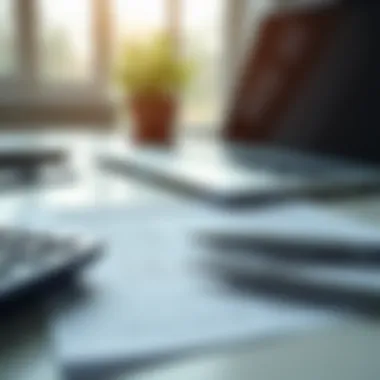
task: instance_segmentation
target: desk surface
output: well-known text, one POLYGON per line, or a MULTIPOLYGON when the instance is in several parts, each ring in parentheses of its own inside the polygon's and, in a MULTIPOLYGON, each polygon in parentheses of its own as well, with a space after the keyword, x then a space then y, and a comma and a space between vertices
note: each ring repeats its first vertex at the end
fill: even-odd
MULTIPOLYGON (((92 163, 92 155, 99 146, 107 143, 108 137, 103 135, 90 135, 24 134, 15 136, 10 134, 0 136, 0 146, 8 147, 21 144, 32 145, 48 144, 68 147, 71 151, 74 170, 73 178, 57 185, 34 187, 23 190, 18 187, 13 190, 0 192, 0 221, 22 221, 24 217, 29 218, 31 212, 36 213, 40 210, 48 208, 54 210, 64 209, 69 211, 94 206, 115 206, 162 203, 164 201, 171 203, 176 201, 166 194, 146 187, 134 181, 126 182, 124 178, 116 178, 111 175, 100 173, 92 163)), ((19 315, 17 319, 6 325, 6 330, 0 325, 0 380, 55 380, 59 378, 53 359, 47 328, 48 317, 43 310, 36 310, 19 315)))
POLYGON ((378 354, 380 347, 380 332, 379 325, 371 324, 359 324, 343 328, 335 329, 290 339, 274 344, 263 345, 255 348, 241 347, 227 352, 178 360, 173 363, 165 363, 135 374, 130 374, 125 380, 225 380, 325 380, 375 380, 379 378, 380 372, 380 364, 378 360, 378 354))
MULTIPOLYGON (((54 134, 48 135, 44 134, 39 135, 34 134, 30 136, 24 135, 17 137, 18 141, 29 144, 40 144, 45 142, 68 146, 72 152, 72 157, 76 171, 74 180, 62 186, 57 187, 29 189, 0 194, 1 220, 19 220, 26 213, 43 208, 59 209, 63 207, 67 210, 82 207, 137 204, 159 204, 166 202, 173 204, 184 201, 177 199, 162 191, 145 187, 141 184, 112 176, 98 171, 93 165, 91 158, 95 150, 113 138, 102 135, 66 135, 58 136, 54 134)), ((51 343, 48 337, 48 316, 41 310, 37 308, 32 312, 20 315, 3 329, 0 326, 0 379, 5 380, 60 380, 54 361, 51 343)), ((380 194, 379 196, 355 201, 351 200, 328 202, 330 208, 349 215, 380 225, 380 194)), ((250 352, 234 353, 233 359, 228 355, 218 359, 227 365, 232 378, 238 380, 235 370, 250 356, 252 361, 257 351, 250 352)), ((380 325, 376 324, 366 327, 367 334, 380 334, 380 325)), ((199 363, 185 364, 186 373, 191 374, 191 367, 196 371, 199 367, 199 363)), ((13 134, 1 138, 0 145, 15 141, 13 134)), ((154 379, 170 379, 164 368, 162 374, 154 379)), ((215 359, 211 358, 203 365, 210 367, 215 359)), ((135 379, 134 375, 127 375, 126 380, 130 377, 135 379)), ((149 380, 150 373, 143 378, 149 380)), ((198 378, 190 375, 189 379, 198 378)), ((241 380, 247 379, 242 376, 241 380)))

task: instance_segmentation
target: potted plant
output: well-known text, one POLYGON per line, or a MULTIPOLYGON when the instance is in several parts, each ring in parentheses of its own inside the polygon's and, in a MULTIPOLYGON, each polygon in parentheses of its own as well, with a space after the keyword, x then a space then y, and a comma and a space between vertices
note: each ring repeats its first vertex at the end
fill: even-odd
POLYGON ((120 59, 118 71, 121 87, 134 124, 134 138, 138 143, 149 144, 170 144, 174 136, 174 127, 178 106, 180 92, 190 79, 190 64, 180 56, 171 37, 163 34, 154 36, 148 40, 137 42, 126 42, 120 59))

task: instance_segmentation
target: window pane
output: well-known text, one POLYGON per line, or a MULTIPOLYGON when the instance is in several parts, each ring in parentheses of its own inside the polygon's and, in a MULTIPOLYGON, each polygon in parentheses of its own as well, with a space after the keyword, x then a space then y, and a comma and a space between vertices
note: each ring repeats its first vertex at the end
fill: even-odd
POLYGON ((40 74, 43 80, 52 81, 73 81, 90 79, 93 72, 92 56, 93 52, 92 33, 92 23, 91 0, 39 0, 40 34, 41 43, 40 44, 40 74))
POLYGON ((114 7, 116 26, 116 49, 126 36, 141 37, 147 36, 150 34, 163 30, 167 25, 166 4, 166 0, 115 0, 115 7, 114 7))
POLYGON ((14 72, 16 64, 15 59, 15 19, 15 11, 14 7, 15 3, 15 0, 0 0, 0 76, 8 76, 14 72))
POLYGON ((196 77, 186 93, 182 118, 186 124, 205 124, 203 123, 217 125, 221 117, 222 93, 222 76, 223 38, 222 33, 224 10, 224 0, 182 0, 182 10, 181 19, 183 27, 182 34, 183 44, 182 48, 186 55, 196 60, 196 77))
MULTIPOLYGON (((112 60, 115 65, 118 61, 126 40, 148 38, 156 33, 160 32, 167 27, 166 0, 113 0, 112 16, 113 24, 113 33, 114 39, 112 60)), ((118 91, 113 85, 113 90, 118 91)), ((112 81, 112 85, 116 84, 112 81)))

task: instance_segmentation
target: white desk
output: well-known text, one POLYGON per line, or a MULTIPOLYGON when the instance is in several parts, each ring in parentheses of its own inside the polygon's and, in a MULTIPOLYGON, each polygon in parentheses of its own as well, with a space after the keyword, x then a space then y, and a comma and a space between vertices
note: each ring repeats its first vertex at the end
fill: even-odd
MULTIPOLYGON (((32 190, 1 194, 0 199, 1 219, 21 218, 23 214, 42 207, 74 209, 96 205, 156 204, 166 202, 174 204, 180 202, 171 195, 159 190, 151 189, 140 184, 115 178, 111 175, 98 172, 91 164, 91 156, 94 149, 104 142, 104 136, 72 136, 59 138, 46 136, 38 137, 33 134, 32 139, 38 145, 42 139, 53 139, 58 144, 68 144, 73 151, 75 166, 80 174, 73 182, 62 187, 46 189, 37 188, 32 190)), ((38 308, 32 312, 19 316, 12 323, 5 326, 0 326, 0 380, 59 380, 59 373, 54 361, 53 350, 48 335, 48 315, 38 308)), ((379 196, 355 201, 351 200, 325 202, 329 207, 342 213, 375 223, 380 225, 380 194, 379 196)), ((368 327, 375 335, 380 333, 380 324, 374 324, 368 327)), ((235 359, 235 366, 239 366, 239 357, 235 359)), ((232 372, 231 379, 240 380, 232 372)), ((26 136, 21 137, 29 143, 26 136)), ((165 372, 162 378, 167 380, 165 372)))
MULTIPOLYGON (((75 170, 73 178, 62 185, 47 187, 35 187, 24 190, 18 188, 14 191, 0 192, 0 221, 19 221, 26 217, 30 219, 31 213, 36 216, 39 211, 50 207, 51 211, 62 209, 69 210, 77 210, 82 207, 130 205, 168 203, 177 202, 173 197, 163 192, 150 189, 138 183, 109 175, 101 173, 91 164, 91 158, 94 151, 99 144, 104 144, 109 137, 105 135, 59 135, 55 134, 7 135, 2 135, 0 139, 0 146, 16 144, 41 144, 45 143, 68 146, 72 152, 75 170)), ((47 329, 48 316, 41 310, 36 309, 33 313, 18 315, 17 320, 5 326, 0 326, 0 380, 55 380, 59 378, 54 362, 47 329)))

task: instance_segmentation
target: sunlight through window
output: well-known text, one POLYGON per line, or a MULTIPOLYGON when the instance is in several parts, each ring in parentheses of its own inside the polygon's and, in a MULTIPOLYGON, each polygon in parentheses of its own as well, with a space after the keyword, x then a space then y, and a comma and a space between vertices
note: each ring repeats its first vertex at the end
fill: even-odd
POLYGON ((91 0, 39 0, 40 34, 41 38, 40 51, 40 74, 43 80, 50 81, 69 81, 89 79, 92 69, 92 53, 93 49, 92 36, 91 0))

